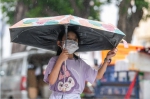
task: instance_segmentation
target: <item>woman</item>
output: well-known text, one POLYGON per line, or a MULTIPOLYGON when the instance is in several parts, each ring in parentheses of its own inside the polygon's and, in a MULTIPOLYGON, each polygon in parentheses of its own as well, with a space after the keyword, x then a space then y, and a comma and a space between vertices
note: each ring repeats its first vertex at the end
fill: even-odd
POLYGON ((51 97, 50 95, 50 99, 81 99, 80 96, 80 95, 83 91, 85 85, 85 81, 92 83, 97 79, 101 79, 103 75, 106 70, 107 66, 111 61, 111 58, 116 55, 117 49, 112 49, 114 50, 109 51, 101 67, 98 71, 93 69, 80 58, 73 53, 78 49, 78 43, 80 40, 80 39, 76 31, 70 28, 68 29, 67 38, 67 44, 65 47, 65 40, 66 40, 64 31, 61 33, 60 34, 58 38, 57 44, 59 47, 58 51, 57 52, 57 56, 52 57, 49 62, 44 76, 44 81, 49 84, 51 90, 53 91, 51 97), (66 69, 65 66, 65 60, 66 62, 66 69), (64 49, 65 48, 67 49, 64 49))

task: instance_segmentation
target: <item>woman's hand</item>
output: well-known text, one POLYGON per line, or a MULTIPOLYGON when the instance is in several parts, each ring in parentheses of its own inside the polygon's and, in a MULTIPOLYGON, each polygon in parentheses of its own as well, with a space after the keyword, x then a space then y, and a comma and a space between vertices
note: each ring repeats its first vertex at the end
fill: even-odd
POLYGON ((61 67, 63 62, 68 59, 68 55, 69 55, 67 50, 65 49, 63 50, 62 51, 62 52, 59 56, 57 61, 56 62, 49 76, 48 75, 49 79, 49 84, 51 85, 55 84, 58 78, 58 77, 60 70, 61 67))
POLYGON ((111 50, 107 53, 106 59, 110 61, 109 62, 104 62, 101 67, 98 71, 98 73, 96 79, 101 79, 103 76, 105 72, 108 65, 108 63, 109 63, 111 62, 110 58, 111 60, 111 58, 115 56, 117 52, 117 48, 115 48, 111 50))
POLYGON ((106 58, 109 59, 110 59, 115 56, 118 50, 119 49, 115 48, 111 50, 107 53, 107 54, 106 58))
POLYGON ((69 54, 67 50, 65 49, 63 49, 61 54, 59 56, 59 60, 63 61, 63 62, 68 59, 69 54))

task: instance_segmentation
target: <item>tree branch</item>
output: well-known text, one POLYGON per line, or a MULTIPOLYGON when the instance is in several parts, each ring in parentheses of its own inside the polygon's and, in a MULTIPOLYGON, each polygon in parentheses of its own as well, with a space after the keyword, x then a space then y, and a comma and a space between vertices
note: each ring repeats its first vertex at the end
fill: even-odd
POLYGON ((47 7, 43 10, 43 13, 47 14, 49 16, 54 16, 59 15, 59 13, 49 8, 49 6, 47 7))
POLYGON ((143 16, 143 10, 141 9, 138 10, 137 9, 135 13, 132 13, 131 17, 128 19, 126 23, 127 23, 126 32, 126 36, 127 36, 126 40, 129 42, 131 42, 133 33, 135 28, 138 27, 139 23, 143 16))
POLYGON ((82 13, 82 17, 87 18, 88 18, 88 17, 90 14, 90 1, 92 0, 84 0, 83 3, 84 8, 83 9, 81 15, 82 13))
POLYGON ((74 14, 78 16, 80 16, 80 10, 76 4, 75 0, 69 0, 71 5, 74 10, 74 14))

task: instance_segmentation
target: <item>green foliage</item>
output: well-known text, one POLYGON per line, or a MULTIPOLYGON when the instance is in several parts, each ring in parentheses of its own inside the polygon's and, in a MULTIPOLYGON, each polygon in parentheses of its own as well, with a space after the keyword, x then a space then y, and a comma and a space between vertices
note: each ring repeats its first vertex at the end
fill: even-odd
POLYGON ((148 9, 149 7, 149 2, 148 2, 144 0, 135 0, 135 4, 138 10, 139 9, 145 8, 148 9))
MULTIPOLYGON (((9 24, 13 24, 15 22, 13 21, 15 17, 16 7, 18 2, 23 2, 23 3, 27 8, 27 12, 25 12, 25 17, 45 17, 50 16, 55 14, 49 13, 52 12, 56 14, 62 15, 69 14, 74 14, 74 10, 69 1, 70 0, 1 0, 2 4, 2 7, 3 17, 8 17, 8 22, 9 24)), ((94 5, 90 7, 90 13, 89 18, 99 20, 99 9, 95 9, 95 8, 99 8, 99 7, 101 4, 99 0, 93 0, 94 4, 94 5)), ((83 2, 85 0, 76 0, 76 5, 78 9, 79 7, 79 10, 83 10, 84 9, 83 2)))
POLYGON ((79 9, 83 9, 82 2, 83 4, 83 0, 76 0, 76 3, 79 9))
MULTIPOLYGON (((146 20, 149 16, 150 18, 150 1, 148 0, 132 0, 134 1, 134 5, 136 8, 136 10, 140 10, 144 8, 148 11, 147 15, 146 15, 142 18, 146 20)), ((127 6, 129 3, 130 5, 131 0, 125 0, 125 2, 126 2, 120 10, 122 14, 123 14, 127 13, 128 9, 132 6, 131 5, 127 6)), ((103 0, 105 1, 103 2, 108 4, 113 2, 115 0, 103 0)), ((115 3, 116 1, 116 5, 121 4, 119 3, 123 0, 116 0, 115 3)))
POLYGON ((150 15, 150 2, 145 0, 135 0, 135 4, 137 8, 137 10, 143 9, 143 8, 147 10, 148 14, 147 12, 147 15, 144 15, 142 19, 146 21, 148 17, 149 19, 150 15))
MULTIPOLYGON (((137 9, 142 9, 143 7, 147 9, 150 8, 149 1, 147 0, 133 0, 135 3, 135 7, 136 5, 137 9)), ((111 3, 115 0, 104 0, 104 3, 108 2, 106 3, 111 3)), ((131 0, 125 0, 127 5, 129 3, 130 3, 131 0)), ((123 0, 116 0, 116 3, 118 4, 123 0)))

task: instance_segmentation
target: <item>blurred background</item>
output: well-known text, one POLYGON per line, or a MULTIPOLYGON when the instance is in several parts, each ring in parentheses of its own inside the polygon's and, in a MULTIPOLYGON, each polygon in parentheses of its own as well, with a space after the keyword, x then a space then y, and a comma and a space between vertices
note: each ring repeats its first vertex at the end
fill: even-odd
MULTIPOLYGON (((55 52, 51 51, 23 45, 10 42, 9 27, 16 23, 24 18, 41 17, 46 17, 53 16, 70 14, 84 18, 100 21, 113 24, 121 30, 126 34, 125 40, 129 43, 129 47, 125 49, 121 42, 118 46, 118 51, 117 55, 113 58, 111 64, 107 68, 106 72, 101 80, 96 81, 93 85, 87 82, 86 83, 85 89, 81 97, 91 99, 123 99, 126 97, 130 97, 130 99, 150 99, 149 88, 150 90, 150 27, 150 0, 1 0, 0 3, 0 91, 0 95, 1 99, 46 99, 50 96, 51 92, 48 88, 47 84, 43 82, 43 76, 48 62, 50 58, 56 54, 55 52)), ((86 52, 78 53, 81 58, 95 69, 99 68, 105 57, 108 51, 98 51, 94 52, 86 52)))

